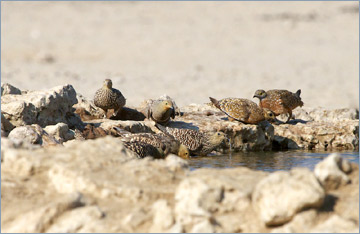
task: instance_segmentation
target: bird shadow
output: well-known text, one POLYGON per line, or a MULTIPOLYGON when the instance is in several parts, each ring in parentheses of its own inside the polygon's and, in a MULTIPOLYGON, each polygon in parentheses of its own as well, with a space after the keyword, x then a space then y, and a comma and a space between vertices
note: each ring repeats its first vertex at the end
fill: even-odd
POLYGON ((312 121, 307 121, 299 119, 293 119, 288 122, 287 123, 283 121, 279 120, 274 122, 276 124, 274 125, 286 124, 295 125, 299 123, 304 124, 309 123, 307 122, 311 122, 312 121))

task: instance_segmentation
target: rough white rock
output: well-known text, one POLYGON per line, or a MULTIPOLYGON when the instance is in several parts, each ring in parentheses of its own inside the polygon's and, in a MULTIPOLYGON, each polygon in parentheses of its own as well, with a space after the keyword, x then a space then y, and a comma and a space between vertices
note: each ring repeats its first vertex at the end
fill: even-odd
POLYGON ((314 175, 310 170, 303 168, 295 168, 289 172, 281 171, 273 173, 259 182, 256 186, 255 190, 252 196, 253 205, 263 222, 267 225, 278 225, 283 224, 292 219, 295 214, 305 208, 316 207, 320 207, 324 200, 325 194, 324 190, 314 175))
POLYGON ((211 213, 215 211, 216 208, 223 198, 223 190, 224 189, 212 186, 204 181, 200 179, 194 178, 185 179, 181 182, 176 190, 175 197, 176 202, 175 207, 176 222, 184 225, 194 225, 202 222, 207 219, 211 218, 211 213))
POLYGON ((157 201, 152 205, 153 219, 152 225, 150 228, 150 232, 155 232, 153 233, 160 232, 169 232, 171 228, 174 223, 174 217, 172 209, 169 205, 167 201, 167 200, 162 199, 157 201))
POLYGON ((330 155, 315 166, 314 172, 316 176, 323 186, 327 189, 336 189, 342 184, 346 184, 350 182, 350 178, 342 171, 342 168, 345 168, 346 171, 350 171, 351 167, 348 161, 342 159, 340 155, 336 153, 330 155))
POLYGON ((10 84, 6 83, 1 83, 1 96, 9 94, 18 95, 22 94, 21 93, 21 90, 15 87, 10 84))
POLYGON ((20 95, 6 95, 1 97, 1 104, 2 112, 6 118, 15 126, 19 126, 33 124, 38 124, 43 127, 61 122, 67 123, 71 127, 81 124, 81 120, 73 114, 72 107, 77 101, 76 96, 76 92, 71 85, 67 84, 68 85, 58 86, 46 91, 33 91, 20 95))
POLYGON ((215 232, 215 228, 213 224, 208 220, 210 219, 206 219, 194 225, 191 230, 190 233, 213 233, 215 232))
POLYGON ((353 221, 345 219, 335 214, 336 215, 333 215, 325 221, 319 224, 315 227, 308 232, 313 233, 359 233, 359 225, 357 224, 353 221))
POLYGON ((10 140, 17 141, 23 141, 27 143, 34 144, 41 144, 41 137, 31 126, 27 125, 28 126, 24 126, 18 127, 14 129, 9 133, 8 137, 10 140))
POLYGON ((81 201, 81 194, 70 194, 62 199, 46 205, 34 210, 30 210, 5 225, 5 227, 2 226, 1 231, 6 233, 15 232, 31 232, 29 233, 38 232, 46 232, 50 225, 60 216, 65 212, 83 205, 81 201))
POLYGON ((299 213, 288 223, 284 225, 277 228, 273 228, 271 232, 274 233, 304 233, 309 232, 309 227, 312 227, 316 221, 317 216, 317 212, 315 209, 311 209, 299 213))
POLYGON ((293 111, 293 116, 294 114, 296 119, 300 119, 306 121, 321 121, 332 122, 346 120, 354 120, 359 118, 359 112, 357 109, 353 108, 331 109, 333 110, 331 110, 319 107, 315 108, 311 107, 301 107, 303 108, 298 108, 293 111))
POLYGON ((86 233, 95 232, 100 232, 104 230, 100 221, 101 219, 105 217, 105 213, 101 211, 98 206, 87 206, 83 207, 80 207, 66 212, 56 220, 57 221, 46 230, 49 233, 70 233, 81 232, 79 233, 88 232, 86 233))
POLYGON ((60 142, 66 142, 66 141, 74 139, 75 134, 74 131, 70 130, 67 124, 63 123, 59 123, 55 125, 49 125, 44 128, 45 131, 49 134, 53 136, 60 142))
POLYGON ((29 125, 17 127, 14 129, 9 133, 8 138, 15 142, 24 142, 21 144, 38 144, 43 146, 56 145, 60 144, 60 142, 50 135, 45 131, 38 125, 36 124, 32 124, 34 125, 29 125))

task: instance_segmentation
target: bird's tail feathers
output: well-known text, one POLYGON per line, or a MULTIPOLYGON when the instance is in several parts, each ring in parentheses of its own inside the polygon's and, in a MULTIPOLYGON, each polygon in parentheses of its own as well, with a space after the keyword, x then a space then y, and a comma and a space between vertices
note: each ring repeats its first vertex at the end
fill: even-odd
POLYGON ((220 108, 220 106, 219 101, 214 98, 210 97, 209 96, 210 101, 214 104, 215 107, 220 108))

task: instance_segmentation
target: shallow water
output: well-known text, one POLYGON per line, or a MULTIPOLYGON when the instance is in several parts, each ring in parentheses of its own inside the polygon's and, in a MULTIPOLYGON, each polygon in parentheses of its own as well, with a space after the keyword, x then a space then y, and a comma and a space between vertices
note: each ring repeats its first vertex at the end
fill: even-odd
MULTIPOLYGON (((316 164, 333 152, 329 151, 315 151, 294 150, 290 151, 264 152, 239 152, 228 154, 208 156, 206 157, 192 157, 189 161, 189 165, 191 170, 204 167, 211 168, 230 168, 242 166, 257 170, 268 171, 289 170, 294 167, 305 167, 313 170, 316 164)), ((339 154, 344 158, 348 160, 359 164, 359 151, 340 151, 339 154)))

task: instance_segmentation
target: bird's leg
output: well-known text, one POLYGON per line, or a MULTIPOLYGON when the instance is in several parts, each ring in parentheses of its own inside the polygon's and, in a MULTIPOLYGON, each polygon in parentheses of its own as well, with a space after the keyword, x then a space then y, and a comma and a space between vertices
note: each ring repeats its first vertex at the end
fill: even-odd
POLYGON ((286 123, 288 123, 292 117, 292 112, 290 109, 288 112, 288 116, 289 115, 287 120, 286 123))
POLYGON ((116 111, 114 108, 114 112, 112 116, 117 116, 117 115, 120 110, 120 109, 119 107, 116 111))

